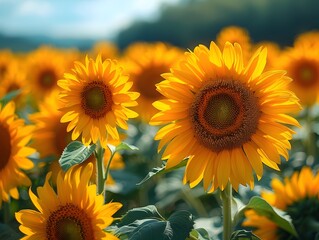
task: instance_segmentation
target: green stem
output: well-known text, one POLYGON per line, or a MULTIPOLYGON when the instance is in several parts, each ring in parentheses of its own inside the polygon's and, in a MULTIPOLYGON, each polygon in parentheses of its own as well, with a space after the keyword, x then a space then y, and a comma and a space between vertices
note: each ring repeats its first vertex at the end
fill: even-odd
POLYGON ((111 163, 113 158, 115 154, 115 152, 113 152, 108 162, 105 173, 104 177, 104 181, 106 181, 108 177, 109 172, 111 163))
POLYGON ((226 187, 223 191, 221 191, 222 204, 223 214, 223 240, 230 240, 232 232, 232 218, 231 213, 232 193, 232 188, 230 183, 228 183, 226 187))
POLYGON ((184 194, 185 199, 197 212, 201 217, 207 217, 209 216, 203 204, 200 199, 197 198, 192 195, 190 190, 187 189, 183 187, 182 190, 183 196, 184 194))
POLYGON ((97 145, 95 152, 95 156, 97 161, 97 188, 98 194, 102 194, 104 191, 105 186, 104 171, 104 153, 105 149, 101 146, 99 141, 98 140, 97 145))

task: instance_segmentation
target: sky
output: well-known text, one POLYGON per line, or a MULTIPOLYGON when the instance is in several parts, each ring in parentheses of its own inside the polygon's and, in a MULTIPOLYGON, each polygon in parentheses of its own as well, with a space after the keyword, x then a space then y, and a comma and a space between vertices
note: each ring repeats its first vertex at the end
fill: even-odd
POLYGON ((45 36, 59 38, 89 38, 94 39, 111 38, 115 36, 119 30, 128 27, 133 20, 149 20, 156 19, 162 4, 174 4, 181 0, 0 0, 0 33, 11 36, 45 36))

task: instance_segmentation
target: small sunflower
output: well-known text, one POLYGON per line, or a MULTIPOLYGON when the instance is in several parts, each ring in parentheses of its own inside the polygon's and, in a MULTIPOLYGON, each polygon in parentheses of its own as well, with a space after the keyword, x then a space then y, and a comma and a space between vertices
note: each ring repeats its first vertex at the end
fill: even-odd
POLYGON ((51 240, 65 239, 119 239, 110 233, 103 230, 112 223, 113 219, 112 215, 120 209, 122 204, 115 202, 104 204, 104 199, 102 195, 96 195, 96 185, 89 185, 89 181, 93 170, 93 165, 89 164, 84 167, 78 168, 71 167, 65 174, 61 171, 58 176, 57 183, 57 192, 49 185, 50 173, 47 176, 43 187, 37 187, 38 198, 30 189, 29 194, 32 201, 38 211, 32 210, 22 210, 16 213, 16 218, 20 224, 19 230, 26 235, 23 239, 53 239, 51 240))
POLYGON ((313 48, 303 46, 290 48, 283 52, 281 57, 278 61, 276 66, 281 68, 287 70, 287 75, 294 80, 290 86, 291 90, 295 92, 300 99, 301 103, 306 106, 310 106, 314 104, 318 101, 319 97, 319 60, 318 58, 319 48, 313 48))
POLYGON ((13 102, 10 102, 3 107, 0 104, 0 176, 0 208, 2 201, 8 202, 10 197, 10 196, 17 200, 19 197, 17 186, 29 186, 31 182, 27 175, 20 170, 30 170, 34 166, 32 161, 27 158, 27 157, 35 152, 36 150, 25 145, 30 141, 32 134, 32 126, 25 126, 23 120, 15 117, 15 106, 13 102))
POLYGON ((286 76, 283 70, 263 72, 266 62, 266 49, 261 48, 257 50, 248 63, 247 67, 244 67, 241 48, 239 44, 226 43, 222 53, 215 43, 211 42, 210 49, 202 45, 197 46, 194 51, 186 54, 176 67, 171 68, 171 72, 161 75, 166 79, 157 85, 157 90, 167 98, 153 103, 161 111, 151 118, 151 125, 166 125, 157 132, 155 139, 160 140, 159 151, 165 147, 162 158, 167 161, 166 167, 170 168, 176 165, 189 156, 184 177, 184 183, 189 182, 191 187, 196 186, 203 178, 204 188, 211 192, 217 188, 224 189, 229 181, 236 190, 240 184, 245 185, 250 184, 252 188, 254 183, 253 171, 255 171, 259 180, 263 174, 263 163, 279 171, 280 155, 287 160, 290 147, 290 140, 294 131, 282 124, 300 125, 295 119, 286 114, 290 112, 299 110, 300 106, 294 93, 286 89, 291 79, 286 76))
POLYGON ((304 33, 303 33, 297 36, 297 37, 294 42, 294 46, 299 47, 313 48, 312 47, 318 48, 319 46, 319 31, 309 31, 304 33))
POLYGON ((10 50, 6 49, 0 51, 0 82, 2 82, 2 81, 6 75, 8 69, 10 65, 14 59, 13 53, 10 50))
POLYGON ((22 68, 20 64, 16 63, 10 65, 5 76, 2 80, 0 86, 0 99, 11 92, 16 90, 20 90, 21 91, 19 95, 15 98, 13 100, 16 104, 17 109, 18 108, 24 106, 30 90, 29 86, 26 81, 26 72, 22 70, 22 68))
MULTIPOLYGON (((45 98, 43 102, 39 106, 39 112, 29 115, 30 120, 35 124, 35 128, 33 136, 33 145, 39 152, 41 157, 44 158, 51 156, 54 156, 55 158, 50 164, 50 169, 52 172, 52 178, 55 183, 57 178, 58 173, 61 169, 58 160, 66 146, 71 142, 71 133, 67 131, 67 123, 61 123, 60 120, 64 113, 58 110, 59 106, 58 95, 59 91, 53 91, 50 95, 45 98)), ((124 167, 124 163, 122 157, 119 153, 115 153, 112 161, 110 167, 111 170, 116 169, 120 169, 124 167)), ((107 147, 104 154, 104 163, 106 167, 108 162, 111 156, 111 152, 107 147)), ((81 165, 85 165, 91 162, 95 164, 96 159, 92 156, 81 165)), ((107 183, 109 184, 114 183, 114 180, 110 177, 107 183)), ((95 172, 92 175, 92 181, 95 181, 95 172)), ((118 144, 114 142, 113 144, 118 144)))
POLYGON ((123 129, 128 129, 127 120, 138 116, 138 114, 126 107, 136 106, 139 93, 129 91, 133 83, 128 81, 128 75, 124 75, 122 67, 115 61, 109 60, 102 61, 99 55, 95 61, 86 57, 85 65, 80 62, 75 62, 75 67, 72 73, 66 73, 63 79, 58 81, 58 84, 62 89, 60 96, 62 106, 60 109, 64 114, 60 121, 64 123, 69 122, 67 129, 68 132, 73 130, 71 138, 75 141, 81 134, 83 144, 88 145, 92 142, 95 143, 99 140, 102 146, 106 149, 108 140, 119 140, 119 136, 117 126, 123 129))
POLYGON ((249 33, 245 28, 237 26, 229 26, 221 29, 219 33, 217 34, 216 39, 216 44, 217 44, 219 48, 223 48, 226 42, 228 42, 233 43, 231 44, 237 43, 241 46, 243 54, 245 61, 250 55, 252 46, 251 39, 249 33))
POLYGON ((156 91, 156 84, 163 80, 161 74, 169 71, 170 68, 184 55, 181 49, 160 42, 154 43, 145 43, 139 42, 131 45, 127 48, 124 54, 124 60, 126 68, 133 82, 133 89, 141 94, 138 100, 138 105, 135 109, 139 114, 140 118, 146 122, 148 122, 152 116, 156 113, 156 109, 152 105, 153 102, 157 100, 162 99, 162 95, 156 91))
POLYGON ((94 44, 92 49, 92 53, 94 57, 98 56, 100 53, 102 60, 111 59, 115 59, 117 58, 119 54, 119 50, 117 46, 114 43, 106 41, 99 41, 94 44))
POLYGON ((28 78, 30 86, 32 90, 32 95, 36 101, 41 100, 46 96, 52 91, 57 88, 57 81, 62 78, 66 68, 67 64, 67 59, 64 54, 56 49, 47 46, 43 46, 32 52, 27 56, 27 64, 28 78))
MULTIPOLYGON (((319 232, 318 228, 313 228, 313 223, 319 224, 319 174, 313 174, 312 170, 308 167, 303 167, 300 172, 295 172, 290 178, 286 178, 282 183, 279 179, 273 179, 271 183, 273 192, 262 192, 261 195, 270 205, 286 212, 290 216, 298 234, 300 239, 315 239, 315 237, 319 232)), ((264 216, 259 216, 254 210, 250 210, 245 213, 247 219, 243 223, 244 226, 256 228, 257 229, 253 232, 263 240, 285 240, 287 239, 296 240, 298 239, 279 227, 273 222, 264 216)))

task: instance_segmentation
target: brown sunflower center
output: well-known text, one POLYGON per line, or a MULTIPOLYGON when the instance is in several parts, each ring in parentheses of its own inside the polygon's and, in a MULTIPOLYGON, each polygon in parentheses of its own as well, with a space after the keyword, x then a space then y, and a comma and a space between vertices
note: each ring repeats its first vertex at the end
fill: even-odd
POLYGON ((313 62, 309 60, 307 62, 306 60, 302 63, 295 67, 294 81, 295 79, 296 83, 304 87, 313 87, 318 81, 319 75, 316 64, 313 62))
POLYGON ((97 81, 93 81, 93 82, 86 86, 84 88, 82 92, 81 98, 82 98, 81 104, 84 111, 86 115, 90 116, 91 118, 98 119, 103 117, 107 114, 106 113, 112 110, 113 101, 112 97, 112 93, 107 85, 106 86, 103 82, 97 81))
POLYGON ((6 127, 2 124, 0 123, 0 162, 0 171, 5 168, 10 159, 11 153, 11 138, 10 133, 6 127))
POLYGON ((166 66, 149 66, 151 67, 145 69, 137 76, 136 77, 135 85, 137 89, 137 91, 142 94, 140 95, 152 101, 160 99, 162 95, 156 90, 156 84, 163 80, 163 79, 160 74, 167 72, 170 68, 166 66))
POLYGON ((0 78, 2 78, 5 74, 7 70, 7 67, 5 65, 1 65, 3 66, 0 66, 0 78))
POLYGON ((56 85, 57 77, 54 71, 50 70, 46 70, 42 72, 41 71, 39 78, 39 84, 45 89, 50 89, 56 85))
POLYGON ((83 210, 78 207, 70 203, 63 206, 61 206, 55 211, 51 214, 47 221, 46 229, 46 233, 47 239, 52 240, 73 240, 80 239, 78 240, 85 239, 94 239, 94 234, 92 225, 91 220, 83 210))
POLYGON ((230 80, 217 80, 219 81, 208 82, 196 95, 190 111, 192 124, 194 128, 195 136, 199 142, 208 148, 218 152, 227 149, 238 147, 250 140, 252 134, 256 132, 260 114, 258 100, 247 86, 238 81, 230 80))

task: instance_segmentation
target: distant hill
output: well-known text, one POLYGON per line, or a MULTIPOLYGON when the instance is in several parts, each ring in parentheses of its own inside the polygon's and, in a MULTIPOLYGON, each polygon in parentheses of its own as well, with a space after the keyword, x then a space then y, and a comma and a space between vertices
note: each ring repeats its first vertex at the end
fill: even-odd
POLYGON ((51 45, 60 48, 76 48, 83 51, 90 49, 96 40, 90 39, 63 39, 53 38, 42 36, 34 36, 30 37, 20 36, 7 36, 0 33, 0 49, 10 49, 16 52, 25 52, 30 51, 35 49, 41 45, 51 45))

